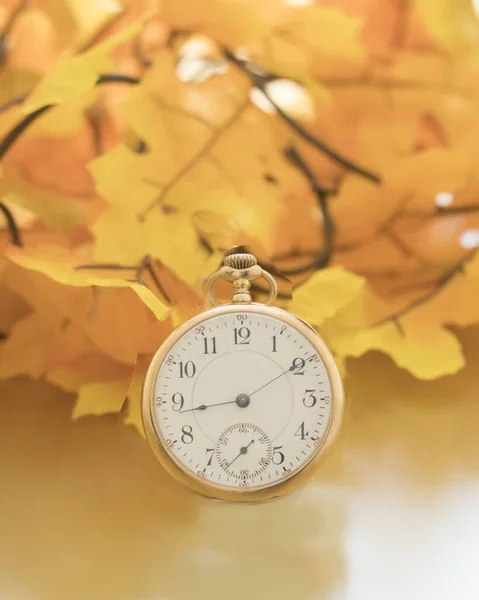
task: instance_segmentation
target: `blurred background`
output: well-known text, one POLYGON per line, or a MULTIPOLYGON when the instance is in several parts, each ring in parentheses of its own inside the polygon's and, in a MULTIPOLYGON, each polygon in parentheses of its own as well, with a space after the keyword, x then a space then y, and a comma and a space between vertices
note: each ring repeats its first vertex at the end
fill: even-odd
MULTIPOLYGON (((53 599, 172 600, 260 599, 339 600, 478 598, 479 588, 474 566, 478 549, 479 447, 477 441, 479 328, 479 2, 467 0, 0 0, 0 598, 7 600, 53 599), (343 434, 309 486, 278 502, 246 507, 211 503, 188 493, 165 474, 145 443, 140 414, 141 385, 151 356, 175 326, 204 309, 203 282, 234 246, 250 250, 279 278, 278 304, 312 323, 328 341, 344 377, 348 396, 343 434)), ((266 291, 257 285, 254 297, 261 302, 266 291)))

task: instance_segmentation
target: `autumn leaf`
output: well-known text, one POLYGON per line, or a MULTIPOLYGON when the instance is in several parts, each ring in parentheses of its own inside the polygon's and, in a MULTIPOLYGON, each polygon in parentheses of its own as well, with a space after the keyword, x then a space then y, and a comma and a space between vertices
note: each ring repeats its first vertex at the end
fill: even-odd
POLYGON ((90 90, 95 84, 101 72, 110 72, 114 67, 108 56, 116 46, 134 37, 141 29, 141 21, 132 25, 98 45, 80 55, 66 58, 60 58, 49 73, 36 86, 22 106, 25 113, 31 113, 46 105, 54 105, 71 100, 90 90))
POLYGON ((125 425, 132 425, 142 437, 145 437, 141 413, 142 395, 143 384, 150 361, 143 358, 139 360, 135 367, 133 375, 131 379, 127 394, 127 400, 126 415, 124 419, 125 425))
POLYGON ((195 29, 204 32, 221 42, 236 45, 244 44, 251 40, 264 38, 269 31, 270 25, 262 15, 260 10, 251 4, 239 1, 222 2, 221 0, 205 0, 200 3, 193 3, 182 0, 165 0, 162 4, 162 10, 161 14, 172 27, 181 30, 195 29))
POLYGON ((129 288, 139 297, 158 319, 162 320, 169 314, 169 310, 149 289, 137 282, 116 278, 107 278, 94 275, 94 271, 84 270, 75 270, 70 256, 59 247, 48 247, 37 248, 30 254, 18 248, 10 248, 7 254, 11 261, 20 266, 44 274, 52 280, 68 286, 79 287, 99 286, 109 288, 129 288))
POLYGON ((365 282, 363 278, 346 271, 341 267, 332 267, 314 275, 304 284, 294 291, 293 300, 288 306, 288 310, 311 324, 319 326, 327 319, 332 318, 341 308, 350 303, 361 290, 365 282))
POLYGON ((473 12, 473 7, 471 2, 448 0, 419 0, 416 5, 416 9, 420 16, 423 23, 433 38, 440 47, 448 51, 461 50, 470 46, 479 46, 479 26, 473 12))
POLYGON ((444 328, 433 325, 429 327, 422 323, 418 323, 413 317, 403 319, 398 323, 390 322, 376 328, 364 330, 350 339, 346 338, 340 346, 335 346, 339 352, 341 348, 349 356, 358 357, 371 350, 379 350, 389 355, 399 367, 405 368, 418 378, 427 380, 450 374, 454 374, 464 366, 464 358, 460 344, 456 336, 444 328))
POLYGON ((86 384, 81 387, 78 395, 72 415, 72 419, 77 419, 83 416, 90 415, 100 415, 119 412, 123 404, 129 385, 129 378, 126 379, 114 380, 110 382, 98 382, 86 384))
POLYGON ((116 19, 123 13, 124 9, 120 2, 116 0, 68 0, 67 5, 72 14, 78 28, 78 32, 75 41, 75 47, 81 48, 88 44, 109 24, 116 19))
MULTIPOLYGON (((259 129, 266 117, 250 107, 248 98, 228 100, 224 121, 220 125, 208 124, 209 113, 208 105, 202 116, 189 112, 188 107, 168 108, 146 89, 139 85, 125 105, 126 114, 132 126, 148 144, 150 152, 139 157, 123 146, 95 161, 90 166, 98 188, 110 204, 93 226, 96 238, 95 258, 100 261, 107 261, 119 256, 122 263, 134 261, 146 251, 167 265, 185 281, 192 285, 218 265, 220 256, 212 254, 200 244, 193 219, 199 211, 209 211, 225 216, 255 237, 260 237, 268 248, 272 246, 275 234, 269 223, 279 215, 283 191, 275 189, 264 180, 262 169, 253 155, 238 156, 237 148, 244 145, 249 136, 259 129), (176 149, 173 155, 157 142, 168 137, 176 149), (108 234, 120 231, 125 242, 118 244, 117 232, 113 240, 108 234), (135 203, 131 203, 131 189, 135 189, 135 203), (117 175, 118 163, 122 163, 121 176, 117 175), (263 216, 258 218, 259 206, 263 216)), ((278 152, 266 135, 257 145, 255 153, 267 156, 278 152)))
MULTIPOLYGON (((74 416, 122 411, 125 421, 142 433, 140 412, 141 383, 150 358, 174 327, 204 308, 202 283, 219 265, 224 253, 234 246, 252 247, 262 263, 284 270, 278 303, 322 330, 341 365, 371 350, 383 351, 416 376, 428 380, 460 369, 464 359, 453 329, 477 323, 479 218, 478 125, 478 24, 469 2, 447 0, 373 4, 338 0, 299 6, 279 0, 253 4, 248 0, 109 2, 67 0, 63 8, 39 2, 18 11, 2 55, 0 123, 0 201, 19 223, 14 236, 8 219, 0 223, 0 302, 1 376, 39 376, 79 396, 74 416), (28 208, 26 222, 16 207, 28 208)), ((265 297, 260 282, 254 291, 257 301, 265 297)))
POLYGON ((0 378, 13 377, 26 374, 32 377, 37 378, 44 374, 45 370, 45 351, 44 340, 49 339, 51 340, 53 336, 60 334, 58 328, 52 331, 51 326, 42 319, 40 315, 33 313, 20 320, 13 328, 9 339, 0 347, 0 378))
POLYGON ((50 366, 45 376, 49 382, 69 392, 76 393, 85 385, 89 383, 103 382, 106 386, 108 382, 128 379, 131 375, 131 366, 122 364, 94 348, 89 348, 84 352, 73 360, 61 363, 58 362, 50 366))
POLYGON ((400 308, 382 300, 367 288, 325 324, 325 330, 332 342, 334 348, 340 355, 357 357, 370 350, 380 350, 390 355, 397 365, 408 370, 417 377, 423 379, 434 379, 441 376, 455 373, 465 365, 461 346, 454 332, 447 329, 446 325, 468 326, 479 322, 479 310, 476 300, 479 289, 479 280, 471 276, 470 270, 463 271, 459 269, 451 273, 450 278, 437 288, 416 297, 400 308))

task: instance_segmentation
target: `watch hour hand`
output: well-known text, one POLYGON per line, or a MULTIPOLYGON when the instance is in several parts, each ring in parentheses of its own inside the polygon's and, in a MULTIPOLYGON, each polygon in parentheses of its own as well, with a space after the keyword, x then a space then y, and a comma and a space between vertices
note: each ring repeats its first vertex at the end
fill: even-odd
POLYGON ((179 411, 181 413, 189 412, 194 411, 203 411, 209 408, 228 404, 236 403, 236 400, 232 400, 234 401, 229 401, 211 404, 209 405, 203 404, 193 408, 179 411))
POLYGON ((212 407, 226 405, 235 403, 239 406, 243 408, 249 405, 250 401, 250 397, 275 381, 289 372, 301 369, 305 366, 306 361, 312 360, 313 356, 302 359, 295 358, 290 367, 248 395, 246 394, 239 394, 235 400, 216 403, 207 405, 203 404, 193 408, 179 411, 179 413, 184 413, 194 411, 203 411, 212 407))

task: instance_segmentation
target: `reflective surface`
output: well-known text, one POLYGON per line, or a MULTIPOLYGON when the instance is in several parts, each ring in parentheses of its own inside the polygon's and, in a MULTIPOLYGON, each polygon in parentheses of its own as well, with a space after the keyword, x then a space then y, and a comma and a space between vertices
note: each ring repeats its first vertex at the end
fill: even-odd
POLYGON ((476 567, 479 542, 479 329, 463 334, 469 365, 460 375, 429 383, 418 382, 377 354, 351 363, 345 427, 340 441, 324 461, 314 483, 277 502, 251 506, 218 504, 192 495, 164 473, 144 442, 129 428, 117 424, 118 418, 89 418, 73 423, 68 421, 73 399, 46 385, 22 380, 0 383, 0 599, 5 600, 85 600, 193 600, 296 599, 373 600, 479 598, 479 580, 476 567))

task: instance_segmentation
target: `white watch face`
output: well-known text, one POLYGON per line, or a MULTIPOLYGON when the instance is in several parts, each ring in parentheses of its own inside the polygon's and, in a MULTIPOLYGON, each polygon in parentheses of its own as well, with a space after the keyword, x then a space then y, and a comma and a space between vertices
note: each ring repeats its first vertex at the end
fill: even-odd
POLYGON ((153 421, 160 438, 171 457, 184 471, 212 485, 226 489, 262 489, 279 483, 292 476, 309 463, 321 446, 328 431, 332 416, 332 393, 329 375, 319 352, 307 338, 294 327, 278 318, 254 312, 242 312, 239 307, 237 312, 208 317, 198 325, 184 334, 171 349, 159 369, 154 385, 153 421))

